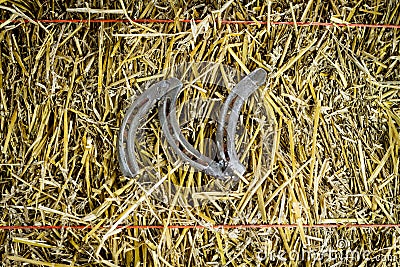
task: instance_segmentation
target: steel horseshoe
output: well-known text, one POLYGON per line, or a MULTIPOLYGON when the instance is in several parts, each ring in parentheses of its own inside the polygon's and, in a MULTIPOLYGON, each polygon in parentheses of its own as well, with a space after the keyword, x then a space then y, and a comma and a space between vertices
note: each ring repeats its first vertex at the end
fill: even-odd
POLYGON ((216 141, 219 155, 222 163, 225 163, 224 176, 232 176, 243 175, 245 171, 244 165, 240 161, 235 146, 235 139, 236 129, 239 117, 240 111, 244 103, 259 87, 265 83, 267 75, 266 71, 260 68, 258 68, 249 74, 236 85, 226 99, 220 111, 216 137, 216 141), (226 143, 226 149, 224 148, 226 143), (230 114, 228 114, 230 109, 230 114))
POLYGON ((134 178, 139 173, 140 169, 137 162, 134 149, 136 137, 136 132, 140 124, 141 119, 146 116, 150 109, 167 93, 171 90, 182 87, 182 84, 180 80, 175 78, 171 78, 159 82, 151 86, 137 98, 127 111, 124 118, 120 129, 118 141, 118 159, 123 176, 134 178))
POLYGON ((176 107, 177 101, 181 88, 175 88, 165 95, 159 103, 159 117, 162 127, 164 133, 169 145, 178 156, 184 161, 196 169, 214 177, 225 180, 227 178, 223 172, 222 165, 201 153, 188 142, 181 132, 176 115, 176 107))

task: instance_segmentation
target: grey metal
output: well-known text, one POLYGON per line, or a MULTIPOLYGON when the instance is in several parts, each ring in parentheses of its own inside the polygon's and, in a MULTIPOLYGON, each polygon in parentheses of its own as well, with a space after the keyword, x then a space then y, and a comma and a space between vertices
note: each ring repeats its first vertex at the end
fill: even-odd
POLYGON ((265 83, 267 75, 266 71, 260 68, 258 68, 241 80, 232 90, 226 99, 220 111, 216 137, 216 141, 219 155, 222 163, 225 163, 224 176, 230 176, 243 175, 245 171, 245 168, 239 159, 235 146, 235 139, 236 129, 239 117, 240 111, 244 103, 259 87, 265 83), (231 110, 230 114, 228 116, 228 110, 231 110), (224 145, 224 144, 226 144, 226 150, 224 145))
POLYGON ((181 132, 176 115, 176 105, 181 88, 175 88, 165 95, 159 103, 159 117, 164 135, 173 151, 185 162, 189 164, 196 169, 214 177, 221 179, 227 179, 227 178, 222 169, 223 165, 202 154, 188 142, 181 132))
POLYGON ((232 90, 226 99, 220 111, 216 136, 217 149, 221 161, 217 162, 201 153, 191 145, 183 135, 179 126, 176 111, 177 101, 183 85, 181 81, 175 78, 172 78, 158 82, 150 87, 141 95, 134 102, 127 111, 122 123, 119 134, 118 147, 118 158, 123 175, 129 177, 135 177, 140 171, 135 154, 135 149, 136 133, 142 118, 146 116, 152 107, 159 101, 159 118, 163 132, 168 143, 173 152, 181 159, 196 169, 214 177, 224 180, 234 177, 235 178, 244 174, 245 168, 239 159, 235 146, 235 140, 236 130, 240 112, 244 103, 261 85, 265 83, 267 74, 263 69, 256 69, 240 81, 232 90))
POLYGON ((136 138, 136 132, 140 124, 142 118, 146 116, 152 107, 167 93, 171 90, 182 87, 182 84, 180 80, 175 78, 171 78, 159 82, 151 86, 137 98, 127 111, 124 118, 119 132, 118 149, 118 158, 121 170, 124 176, 133 178, 139 173, 140 169, 137 162, 134 149, 136 138))

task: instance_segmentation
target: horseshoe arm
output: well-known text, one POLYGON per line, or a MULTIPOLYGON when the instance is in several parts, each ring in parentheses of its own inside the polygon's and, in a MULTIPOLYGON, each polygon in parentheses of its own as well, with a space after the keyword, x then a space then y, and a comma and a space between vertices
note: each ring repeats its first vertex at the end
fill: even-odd
POLYGON ((219 119, 216 136, 217 142, 218 153, 221 159, 226 165, 226 170, 224 171, 231 175, 236 172, 243 176, 245 168, 239 159, 236 151, 235 144, 236 127, 238 122, 240 111, 244 103, 258 88, 260 86, 265 83, 267 73, 264 70, 259 68, 253 71, 239 82, 232 90, 226 99, 220 111, 219 119), (231 107, 230 115, 227 114, 231 107), (226 152, 225 149, 225 138, 226 140, 226 152))
POLYGON ((170 78, 170 79, 161 81, 151 86, 135 100, 133 104, 129 108, 126 113, 120 128, 118 143, 118 159, 123 175, 131 178, 138 174, 140 170, 136 158, 134 148, 136 137, 136 132, 140 124, 142 118, 145 117, 158 100, 169 91, 178 86, 182 86, 182 84, 177 78, 170 78))
POLYGON ((159 113, 161 122, 165 136, 169 144, 176 154, 184 161, 188 163, 193 167, 207 174, 221 179, 225 178, 221 168, 222 166, 218 163, 202 154, 190 144, 181 132, 176 115, 176 104, 180 92, 180 88, 173 89, 165 96, 161 102, 161 108, 159 113))

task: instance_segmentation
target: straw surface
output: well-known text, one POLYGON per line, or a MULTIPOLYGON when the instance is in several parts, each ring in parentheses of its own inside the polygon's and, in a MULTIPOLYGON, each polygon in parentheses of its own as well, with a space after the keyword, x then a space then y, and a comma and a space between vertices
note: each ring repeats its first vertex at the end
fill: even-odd
MULTIPOLYGON (((0 231, 0 252, 4 266, 312 266, 376 266, 380 262, 381 266, 395 266, 390 259, 399 261, 399 229, 307 228, 302 224, 399 224, 400 70, 399 29, 390 29, 273 25, 242 25, 220 24, 217 20, 289 21, 302 22, 313 21, 343 23, 400 24, 400 3, 394 0, 378 1, 322 1, 318 0, 298 1, 288 4, 284 1, 190 1, 116 1, 108 0, 76 1, 0 0, 1 19, 10 20, 0 24, 0 225, 90 225, 91 229, 15 230, 0 231), (268 71, 269 79, 262 96, 246 103, 239 123, 246 129, 245 134, 237 137, 238 146, 245 143, 248 170, 233 192, 209 197, 209 201, 195 208, 167 205, 141 188, 135 180, 122 177, 117 160, 117 136, 125 110, 148 85, 161 78, 160 73, 178 64, 193 61, 219 62, 234 68, 244 75, 260 66, 268 71), (230 229, 120 229, 120 225, 185 225, 264 224, 298 224, 298 228, 230 229), (276 133, 269 147, 270 165, 263 161, 260 143, 263 132, 249 108, 257 102, 263 103, 276 133), (10 22, 19 19, 124 19, 129 18, 176 19, 174 23, 68 23, 10 22), (367 253, 356 257, 340 257, 345 251, 367 253), (203 19, 202 23, 181 23, 178 19, 203 19), (335 253, 328 257, 324 251, 335 253)), ((166 180, 191 187, 213 180, 200 173, 191 173, 171 162, 164 152, 157 112, 154 108, 141 129, 148 137, 138 144, 144 165, 150 166, 166 180)), ((209 123, 195 120, 183 129, 183 134, 203 153, 208 149, 203 141, 216 135, 209 123)), ((228 93, 219 87, 207 88, 198 83, 181 95, 180 102, 197 97, 224 100, 228 93)))

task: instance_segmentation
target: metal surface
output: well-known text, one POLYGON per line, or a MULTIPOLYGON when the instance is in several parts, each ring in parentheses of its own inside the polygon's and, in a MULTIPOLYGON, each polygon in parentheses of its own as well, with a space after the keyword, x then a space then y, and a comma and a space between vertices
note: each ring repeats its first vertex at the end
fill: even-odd
POLYGON ((136 159, 134 145, 135 147, 136 133, 142 118, 146 117, 151 108, 168 92, 173 89, 182 87, 182 83, 177 78, 171 78, 159 82, 151 86, 137 98, 127 111, 124 118, 119 132, 118 149, 118 158, 121 170, 124 176, 132 178, 138 174, 140 170, 136 159))
POLYGON ((183 85, 181 81, 175 78, 172 78, 158 82, 150 87, 141 95, 134 102, 127 111, 121 126, 118 143, 118 158, 123 175, 129 177, 134 177, 139 173, 140 169, 137 162, 135 148, 136 134, 142 118, 146 117, 151 108, 159 101, 159 118, 162 128, 163 133, 172 152, 176 154, 180 159, 196 169, 214 177, 224 180, 231 178, 236 178, 244 174, 245 168, 239 159, 235 146, 235 140, 236 130, 240 112, 245 101, 265 82, 267 74, 263 69, 256 69, 240 81, 232 90, 226 99, 220 111, 216 136, 217 149, 220 160, 218 162, 204 155, 191 145, 183 135, 180 128, 176 113, 176 109, 177 101, 183 85))
POLYGON ((263 84, 265 83, 267 74, 265 70, 259 68, 253 71, 239 82, 232 90, 226 99, 220 111, 216 138, 218 151, 221 161, 224 165, 224 176, 232 176, 243 175, 246 169, 240 161, 235 146, 235 140, 236 130, 240 112, 244 102, 263 84))
POLYGON ((185 162, 189 164, 196 169, 214 177, 222 179, 227 179, 222 169, 223 165, 202 154, 190 144, 181 132, 176 115, 176 107, 177 101, 181 88, 175 88, 165 95, 160 102, 159 109, 159 117, 164 135, 173 151, 185 162))

